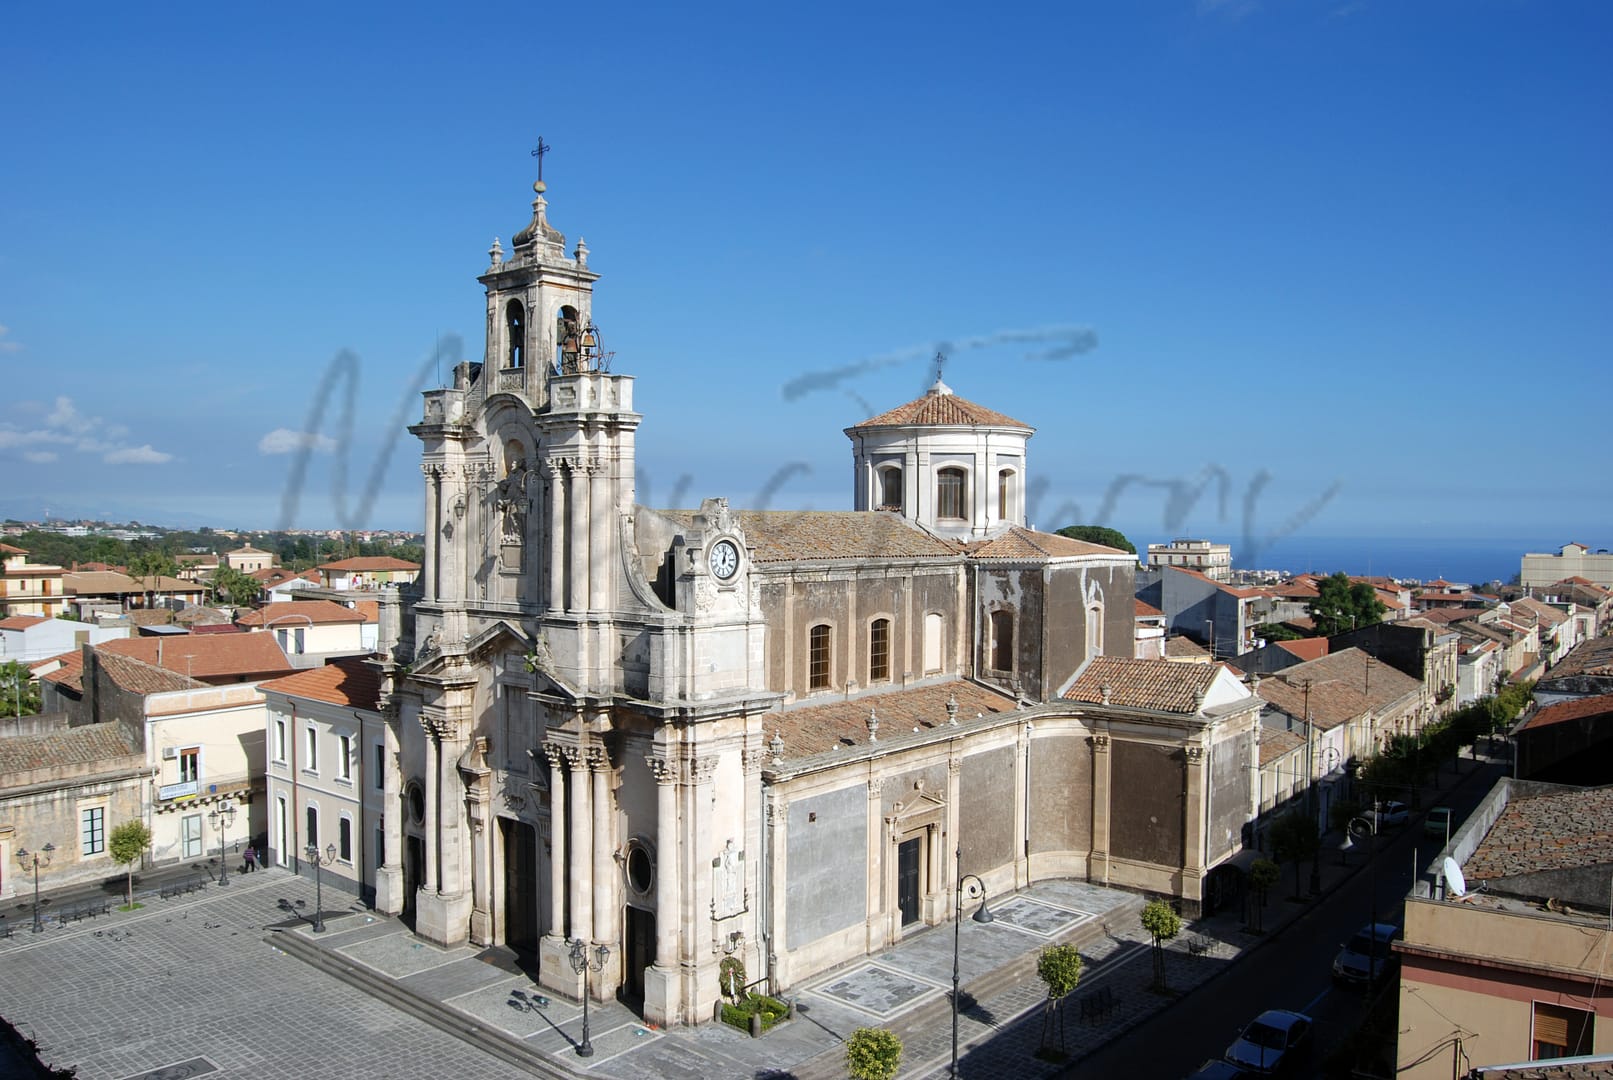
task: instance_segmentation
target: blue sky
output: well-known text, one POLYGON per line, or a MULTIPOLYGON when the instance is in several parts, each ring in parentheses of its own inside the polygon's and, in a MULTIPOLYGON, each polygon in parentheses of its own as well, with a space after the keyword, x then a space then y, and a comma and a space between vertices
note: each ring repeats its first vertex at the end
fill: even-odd
POLYGON ((656 505, 720 494, 753 506, 783 469, 773 506, 849 506, 851 452, 840 429, 921 393, 939 346, 956 392, 1035 425, 1030 468, 1047 486, 1032 516, 1044 529, 1104 515, 1141 543, 1174 534, 1441 537, 1613 546, 1613 473, 1600 465, 1600 410, 1613 388, 1613 210, 1611 7, 1602 3, 1182 0, 983 9, 978 5, 797 5, 525 7, 12 5, 0 20, 0 348, 9 393, 0 412, 0 516, 87 515, 233 527, 279 526, 294 446, 332 359, 346 348, 360 360, 345 512, 330 497, 334 453, 315 453, 295 524, 419 527, 417 443, 403 433, 360 520, 355 511, 401 408, 418 415, 414 379, 442 339, 481 359, 484 252, 526 223, 536 136, 546 138, 551 221, 591 247, 598 321, 617 370, 639 378, 641 499, 656 505))

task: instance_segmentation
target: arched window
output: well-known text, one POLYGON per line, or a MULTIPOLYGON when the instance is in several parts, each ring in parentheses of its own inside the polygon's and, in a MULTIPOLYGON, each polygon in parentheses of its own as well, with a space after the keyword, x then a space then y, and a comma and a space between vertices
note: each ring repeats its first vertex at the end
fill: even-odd
POLYGON ((885 467, 878 473, 879 487, 877 508, 900 512, 903 508, 904 494, 903 473, 900 467, 885 467))
POLYGON ((831 627, 826 624, 812 626, 809 632, 808 667, 808 686, 810 690, 824 689, 830 687, 831 665, 831 627))
POLYGON ((563 374, 577 372, 580 368, 582 326, 575 309, 569 306, 562 306, 558 312, 555 337, 556 345, 556 369, 563 374))
POLYGON ((890 680, 890 619, 880 618, 873 621, 870 625, 869 648, 869 682, 890 680))
POLYGON ((1086 653, 1089 658, 1103 653, 1103 607, 1102 602, 1090 604, 1087 610, 1086 631, 1086 653))
POLYGON ((926 674, 938 672, 943 669, 945 652, 944 645, 944 618, 939 612, 930 612, 925 614, 924 625, 923 652, 924 670, 926 674))
POLYGON ((965 474, 963 468, 942 468, 937 474, 937 517, 941 519, 965 519, 965 474))
POLYGON ((998 501, 998 519, 1009 521, 1013 507, 1014 481, 1014 470, 1004 469, 999 472, 998 477, 999 482, 998 501))
POLYGON ((1014 620, 1011 612, 999 610, 991 613, 990 620, 992 638, 991 647, 991 668, 1000 671, 1014 671, 1014 620))
POLYGON ((520 368, 524 365, 526 332, 526 324, 524 308, 519 300, 511 300, 506 307, 507 368, 520 368))

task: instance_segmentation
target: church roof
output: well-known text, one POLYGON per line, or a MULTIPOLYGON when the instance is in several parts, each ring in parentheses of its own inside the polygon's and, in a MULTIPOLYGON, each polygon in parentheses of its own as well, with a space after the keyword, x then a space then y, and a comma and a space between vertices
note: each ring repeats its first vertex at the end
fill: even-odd
POLYGON ((1063 696, 1065 700, 1193 714, 1199 711, 1205 697, 1224 665, 1216 664, 1184 664, 1171 661, 1112 656, 1096 656, 1063 696))
POLYGON ((1128 555, 1119 549, 1054 534, 1041 532, 1019 526, 1011 526, 997 537, 965 545, 967 553, 976 559, 1037 559, 1053 557, 1089 555, 1128 555))
POLYGON ((1032 431, 1030 426, 1005 415, 957 396, 947 385, 937 379, 936 384, 920 398, 854 425, 849 431, 881 427, 908 426, 981 426, 1012 427, 1032 431))
MULTIPOLYGON (((754 549, 754 561, 760 564, 819 560, 946 557, 959 555, 962 549, 957 543, 933 536, 894 513, 874 511, 743 511, 735 514, 754 549)), ((696 511, 662 511, 658 513, 691 528, 696 511)))
POLYGON ((911 733, 916 729, 927 730, 948 725, 947 701, 955 698, 960 724, 982 715, 1013 711, 1017 706, 1013 699, 993 690, 965 681, 955 681, 819 704, 800 705, 764 719, 765 726, 779 732, 785 746, 784 759, 806 757, 834 749, 865 745, 869 742, 867 720, 872 709, 878 717, 880 741, 911 733))

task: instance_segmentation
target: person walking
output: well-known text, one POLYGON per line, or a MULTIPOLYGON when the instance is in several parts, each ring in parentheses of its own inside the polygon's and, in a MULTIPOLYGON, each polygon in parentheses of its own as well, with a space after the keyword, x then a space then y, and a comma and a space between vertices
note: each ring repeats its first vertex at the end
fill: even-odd
POLYGON ((252 873, 257 867, 257 853, 255 847, 250 845, 245 849, 244 858, 245 870, 252 873))

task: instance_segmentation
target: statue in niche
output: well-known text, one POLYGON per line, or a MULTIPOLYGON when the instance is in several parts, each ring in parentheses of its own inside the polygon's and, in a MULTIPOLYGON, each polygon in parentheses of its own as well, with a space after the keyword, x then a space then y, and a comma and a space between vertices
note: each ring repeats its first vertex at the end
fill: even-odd
POLYGON ((739 913, 745 909, 745 897, 743 885, 744 851, 736 848, 733 840, 729 839, 716 859, 712 859, 713 883, 713 910, 716 918, 725 918, 739 913))
POLYGON ((500 546, 506 548, 519 548, 524 542, 527 509, 530 503, 528 488, 532 473, 527 467, 525 459, 516 462, 506 477, 495 486, 495 505, 499 512, 500 546))
POLYGON ((581 345, 581 327, 577 318, 568 308, 558 321, 558 329, 560 360, 560 373, 565 374, 577 373, 580 369, 581 345))

